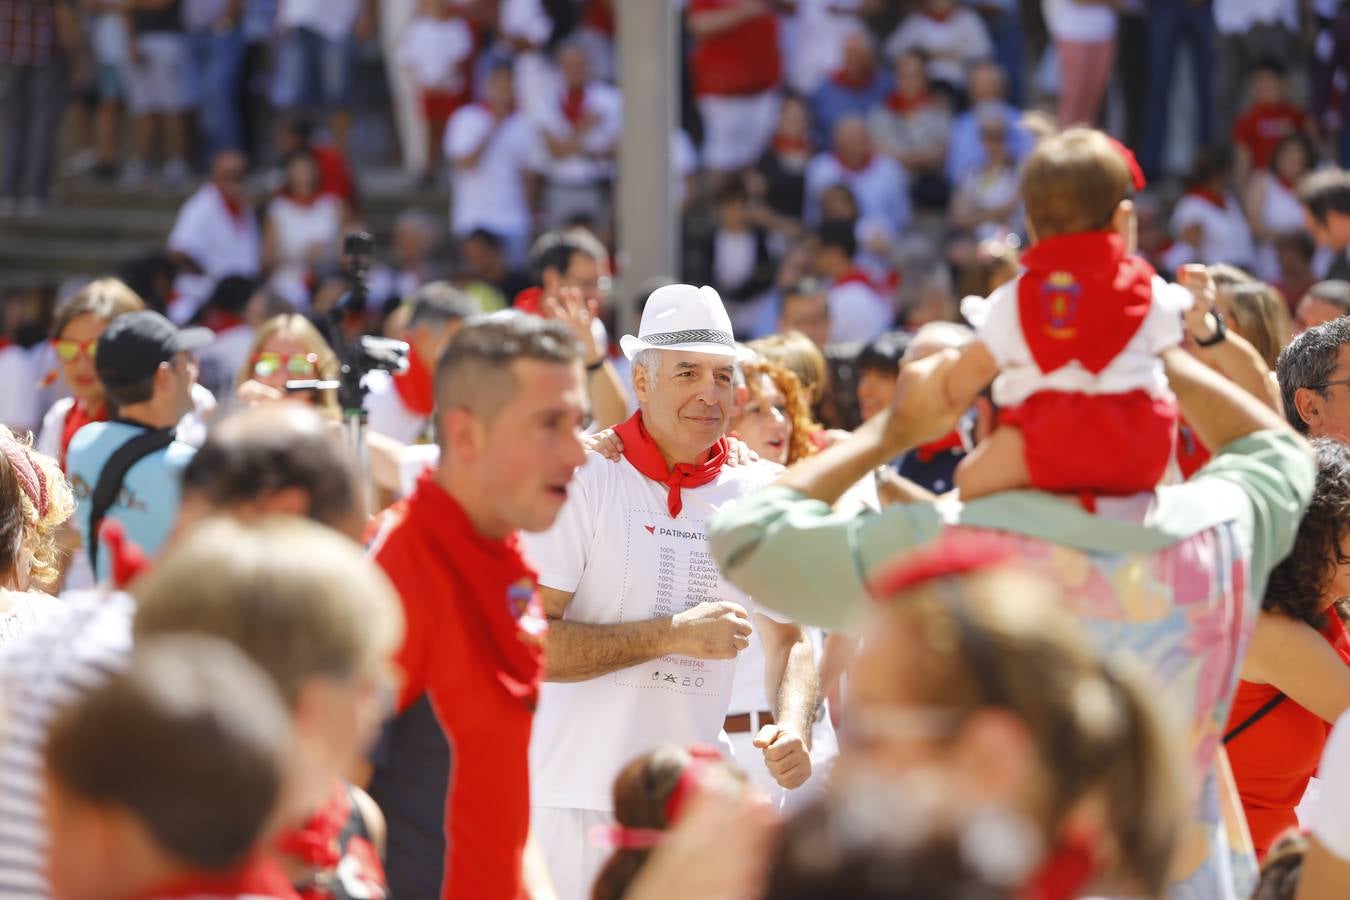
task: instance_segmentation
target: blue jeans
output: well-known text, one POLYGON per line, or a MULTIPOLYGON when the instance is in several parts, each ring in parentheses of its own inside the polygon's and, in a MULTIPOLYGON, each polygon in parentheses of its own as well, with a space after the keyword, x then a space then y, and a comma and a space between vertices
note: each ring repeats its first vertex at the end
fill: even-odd
POLYGON ((199 127, 202 132, 205 154, 208 161, 221 151, 243 149, 243 125, 240 117, 239 92, 246 46, 241 28, 237 26, 224 35, 210 30, 190 35, 193 59, 197 69, 199 127))
POLYGON ((1003 12, 988 16, 985 20, 994 48, 995 57, 1005 73, 1007 88, 1007 100, 1014 106, 1021 107, 1023 94, 1023 53, 1024 37, 1018 12, 1014 8, 1014 12, 1003 12))
POLYGON ((1209 146, 1213 138, 1212 85, 1214 66, 1212 39, 1213 26, 1211 4, 1196 5, 1188 0, 1149 0, 1146 14, 1148 91, 1144 140, 1139 162, 1150 178, 1161 175, 1169 112, 1174 66, 1182 40, 1190 52, 1196 94, 1198 139, 1201 147, 1209 146))
POLYGON ((352 72, 354 64, 354 47, 351 39, 331 41, 308 29, 303 27, 290 29, 281 37, 277 67, 274 103, 282 109, 321 112, 346 109, 351 105, 352 72))

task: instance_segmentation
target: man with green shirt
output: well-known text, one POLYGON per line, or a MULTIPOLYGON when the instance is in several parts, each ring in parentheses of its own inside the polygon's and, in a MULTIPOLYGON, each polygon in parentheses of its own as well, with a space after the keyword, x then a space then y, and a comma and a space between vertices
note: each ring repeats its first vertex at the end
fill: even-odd
POLYGON ((947 533, 990 528, 1012 536, 1025 563, 1060 580, 1084 626, 1111 653, 1131 657, 1152 673, 1162 709, 1185 736, 1195 792, 1194 815, 1179 852, 1170 898, 1234 898, 1247 895, 1255 865, 1244 827, 1226 825, 1224 806, 1238 800, 1219 750, 1241 663, 1270 570, 1287 554, 1312 491, 1316 470, 1306 445, 1278 415, 1177 348, 1163 354, 1164 365, 1184 416, 1207 446, 1222 448, 1191 482, 1128 498, 1096 498, 1094 513, 1081 500, 1027 490, 998 494, 965 504, 948 499, 889 507, 880 514, 835 514, 829 506, 850 486, 896 455, 950 431, 961 411, 946 408, 942 384, 956 355, 951 351, 908 365, 901 372, 893 405, 845 441, 795 466, 775 483, 717 515, 710 525, 713 552, 728 579, 762 603, 804 623, 840 629, 856 619, 868 601, 867 583, 890 559, 947 533))

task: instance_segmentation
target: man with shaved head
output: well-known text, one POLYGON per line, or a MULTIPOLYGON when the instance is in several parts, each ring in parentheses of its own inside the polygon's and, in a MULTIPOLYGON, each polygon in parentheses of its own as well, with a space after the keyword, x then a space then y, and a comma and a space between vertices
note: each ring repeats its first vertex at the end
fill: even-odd
POLYGON ((434 423, 440 454, 436 468, 424 475, 409 498, 386 513, 372 547, 373 555, 400 592, 409 628, 398 661, 404 675, 392 745, 376 764, 372 791, 390 815, 391 886, 398 892, 394 867, 422 866, 410 895, 512 900, 522 895, 540 896, 542 866, 527 865, 526 847, 530 824, 527 754, 541 674, 545 625, 532 569, 521 556, 518 531, 550 528, 567 498, 574 470, 586 460, 581 437, 588 418, 586 384, 578 345, 565 324, 513 311, 467 319, 436 364, 434 423), (414 799, 420 770, 399 732, 427 698, 455 756, 442 813, 444 838, 429 840, 414 799), (441 850, 445 868, 439 885, 425 883, 426 850, 441 850), (391 807, 391 796, 410 801, 391 807))

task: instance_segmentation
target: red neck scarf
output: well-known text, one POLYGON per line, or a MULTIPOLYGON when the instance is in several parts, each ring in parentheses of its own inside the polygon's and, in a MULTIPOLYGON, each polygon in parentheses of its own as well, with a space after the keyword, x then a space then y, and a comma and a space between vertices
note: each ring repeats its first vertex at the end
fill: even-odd
POLYGON ((964 449, 964 443, 959 430, 954 430, 947 435, 933 442, 917 446, 914 451, 920 462, 929 463, 940 453, 952 450, 964 449))
POLYGON ((834 282, 834 286, 840 286, 851 283, 856 283, 863 284, 875 290, 875 286, 872 280, 866 272, 860 268, 854 267, 839 278, 834 282))
POLYGON ((704 461, 697 464, 676 463, 673 468, 668 466, 659 448, 646 429, 639 411, 628 420, 615 427, 615 432, 623 442, 623 456, 642 475, 652 480, 666 485, 668 489, 667 506, 672 519, 677 517, 682 509, 681 488, 696 488, 712 482, 719 474, 728 454, 728 445, 724 436, 713 445, 704 461))
POLYGON ((779 155, 797 157, 806 157, 810 155, 811 149, 809 141, 804 138, 795 138, 779 135, 775 135, 772 141, 773 151, 779 155))
POLYGON ((957 7, 953 7, 943 12, 936 12, 927 10, 923 10, 921 14, 925 17, 932 21, 940 23, 944 23, 950 19, 957 11, 957 7))
POLYGON ((431 372, 414 347, 410 351, 408 359, 409 365, 407 371, 393 375, 393 383, 405 407, 416 415, 425 417, 431 415, 434 407, 434 385, 431 372))
POLYGON ((1092 843, 1085 837, 1066 836, 1045 860, 1019 894, 1019 900, 1069 900, 1078 896, 1095 874, 1096 866, 1092 843))
POLYGON ((863 172, 869 168, 872 163, 873 158, 871 154, 865 157, 857 164, 852 164, 839 154, 835 154, 835 158, 841 167, 848 172, 855 174, 863 172))
POLYGON ((562 98, 562 112, 567 121, 574 126, 581 120, 584 114, 585 97, 586 93, 585 88, 567 88, 562 98))
POLYGON ((339 838, 350 817, 350 802, 344 786, 340 782, 327 802, 315 812, 311 818, 298 828, 284 832, 277 837, 273 846, 275 853, 297 860, 309 868, 332 872, 339 864, 342 854, 339 838))
POLYGON ((244 218, 244 211, 242 205, 229 197, 217 186, 216 191, 222 204, 235 222, 236 225, 242 225, 244 218))
POLYGON ((75 433, 85 425, 95 422, 107 421, 107 411, 106 404, 92 412, 85 407, 81 401, 75 400, 66 416, 62 426, 59 462, 63 473, 66 469, 66 460, 69 444, 75 433))
POLYGON ((1151 306, 1153 268, 1141 258, 1126 256, 1123 238, 1112 232, 1086 232, 1050 238, 1036 243, 1021 259, 1026 269, 1018 284, 1019 315, 1024 337, 1039 371, 1048 374, 1075 360, 1097 375, 1122 351, 1142 324, 1151 306))
POLYGON ((295 892, 276 863, 260 855, 252 858, 236 869, 225 873, 186 873, 158 887, 138 893, 126 900, 179 900, 183 898, 233 898, 247 897, 295 898, 295 892))
POLYGON ((931 98, 925 91, 913 96, 908 96, 898 90, 888 95, 886 107, 900 115, 907 115, 921 109, 929 104, 931 98))
POLYGON ((205 327, 210 328, 214 333, 218 334, 235 327, 245 324, 244 319, 236 313, 230 311, 218 309, 208 309, 203 313, 201 323, 205 327))
POLYGON ((499 540, 480 535, 459 503, 427 473, 421 479, 409 503, 409 517, 435 546, 457 588, 446 599, 456 606, 471 636, 476 633, 481 645, 494 649, 498 663, 497 678, 509 693, 534 709, 544 666, 543 637, 547 628, 536 585, 536 574, 522 557, 518 534, 499 540))
POLYGON ((520 291, 513 300, 512 307, 518 310, 531 315, 541 315, 540 308, 542 297, 542 287, 532 287, 520 291))
POLYGON ((1205 186, 1199 186, 1187 190, 1187 195, 1201 198, 1218 208, 1222 209, 1226 209, 1227 205, 1227 200, 1223 195, 1205 186))
POLYGON ((840 69, 832 75, 831 80, 836 85, 849 91, 863 91, 872 86, 875 76, 875 70, 870 68, 856 77, 849 74, 848 69, 840 69))

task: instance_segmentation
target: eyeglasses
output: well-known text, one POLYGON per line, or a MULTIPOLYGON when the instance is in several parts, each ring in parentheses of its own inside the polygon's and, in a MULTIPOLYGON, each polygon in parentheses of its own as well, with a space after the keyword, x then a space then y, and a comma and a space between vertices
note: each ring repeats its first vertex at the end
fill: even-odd
POLYGON ((269 378, 284 368, 287 374, 300 378, 311 378, 317 373, 318 355, 313 353, 284 355, 273 352, 263 352, 255 355, 253 367, 254 375, 259 378, 269 378))
POLYGON ((1350 385, 1350 378, 1346 378, 1309 385, 1305 386, 1309 389, 1320 390, 1333 386, 1344 385, 1350 385))
POLYGON ((95 360, 98 338, 94 337, 83 341, 74 339, 53 339, 51 342, 57 356, 62 362, 68 363, 73 362, 83 353, 91 362, 95 360))

